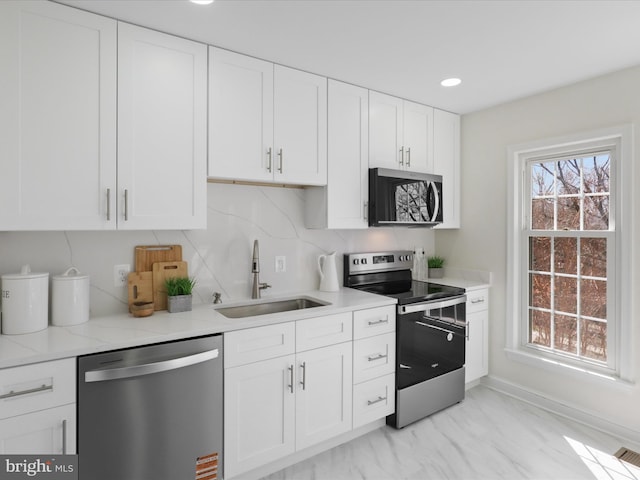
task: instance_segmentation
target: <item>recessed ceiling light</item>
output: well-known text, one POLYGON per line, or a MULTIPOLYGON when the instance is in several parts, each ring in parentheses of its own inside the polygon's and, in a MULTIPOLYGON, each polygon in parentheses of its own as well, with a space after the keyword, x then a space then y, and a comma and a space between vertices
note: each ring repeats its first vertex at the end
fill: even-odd
POLYGON ((445 87, 451 87, 459 85, 462 83, 461 79, 457 78, 448 78, 441 81, 441 85, 445 87))
POLYGON ((192 3, 200 5, 208 5, 213 3, 215 1, 213 0, 190 0, 192 3))

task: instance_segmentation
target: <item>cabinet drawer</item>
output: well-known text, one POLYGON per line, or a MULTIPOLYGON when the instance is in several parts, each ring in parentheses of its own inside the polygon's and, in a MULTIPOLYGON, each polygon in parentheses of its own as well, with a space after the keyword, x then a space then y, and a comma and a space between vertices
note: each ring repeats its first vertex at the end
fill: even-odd
POLYGON ((466 312, 468 314, 480 311, 487 310, 489 305, 489 294, 488 289, 482 289, 473 291, 467 293, 466 312))
POLYGON ((295 352, 295 322, 284 323, 224 333, 224 358, 225 368, 231 367, 291 354, 295 352))
POLYGON ((298 352, 340 343, 352 340, 352 315, 350 311, 345 313, 337 314, 303 320, 296 321, 296 349, 298 352))
POLYGON ((0 370, 0 419, 76 402, 76 362, 74 358, 60 360, 22 366, 0 370))
POLYGON ((354 330, 354 339, 358 339, 395 331, 395 314, 396 308, 394 304, 389 306, 379 307, 370 309, 353 311, 354 330))
POLYGON ((354 386, 353 397, 353 428, 356 428, 391 414, 395 411, 395 374, 389 374, 354 386))
POLYGON ((354 383, 357 384, 395 371, 395 332, 359 340, 354 342, 354 383))

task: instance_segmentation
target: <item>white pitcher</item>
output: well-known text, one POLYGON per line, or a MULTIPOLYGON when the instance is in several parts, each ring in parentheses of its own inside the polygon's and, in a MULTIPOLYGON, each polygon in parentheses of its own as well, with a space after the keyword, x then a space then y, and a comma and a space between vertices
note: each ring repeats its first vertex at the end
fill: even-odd
POLYGON ((320 275, 320 285, 319 290, 329 292, 334 292, 339 290, 339 286, 336 265, 336 252, 332 252, 327 255, 320 255, 318 258, 318 268, 320 275))

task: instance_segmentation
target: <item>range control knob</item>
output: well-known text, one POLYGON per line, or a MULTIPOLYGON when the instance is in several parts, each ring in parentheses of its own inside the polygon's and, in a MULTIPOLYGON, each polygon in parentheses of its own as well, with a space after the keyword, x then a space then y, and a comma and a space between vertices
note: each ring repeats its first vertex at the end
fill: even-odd
POLYGON ((360 264, 360 260, 357 258, 356 257, 353 261, 354 266, 355 265, 359 265, 360 264))
POLYGON ((367 263, 367 259, 365 258, 364 257, 361 261, 362 264, 366 265, 367 263))

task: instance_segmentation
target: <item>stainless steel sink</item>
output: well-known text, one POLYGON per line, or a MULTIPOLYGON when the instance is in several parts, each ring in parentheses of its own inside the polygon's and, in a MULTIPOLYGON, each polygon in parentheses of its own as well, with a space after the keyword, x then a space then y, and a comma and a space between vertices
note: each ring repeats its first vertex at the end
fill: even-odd
POLYGON ((215 309, 221 314, 229 318, 239 318, 292 311, 329 305, 327 303, 323 303, 319 301, 303 297, 298 298, 257 303, 221 308, 215 309))

